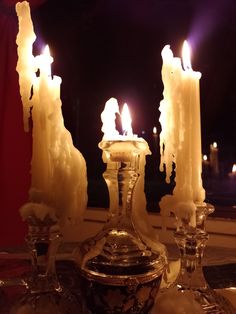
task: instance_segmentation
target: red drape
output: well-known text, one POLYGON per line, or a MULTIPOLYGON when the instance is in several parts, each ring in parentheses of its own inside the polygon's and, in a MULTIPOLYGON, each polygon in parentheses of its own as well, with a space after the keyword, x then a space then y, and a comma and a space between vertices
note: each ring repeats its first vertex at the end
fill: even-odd
MULTIPOLYGON (((23 222, 19 213, 19 208, 28 200, 28 192, 30 185, 31 139, 31 134, 23 131, 23 119, 22 106, 19 91, 18 75, 16 71, 17 57, 16 37, 18 32, 18 23, 15 11, 15 3, 18 1, 9 1, 5 0, 0 2, 0 247, 24 243, 24 237, 26 233, 26 226, 23 222)), ((29 1, 30 5, 42 3, 38 0, 36 1, 29 1)))
MULTIPOLYGON (((18 2, 22 2, 24 1, 14 0, 2 0, 3 5, 6 7, 11 7, 16 6, 14 5, 18 2)), ((43 3, 44 2, 46 1, 44 0, 27 0, 27 1, 30 5, 31 9, 43 3)))

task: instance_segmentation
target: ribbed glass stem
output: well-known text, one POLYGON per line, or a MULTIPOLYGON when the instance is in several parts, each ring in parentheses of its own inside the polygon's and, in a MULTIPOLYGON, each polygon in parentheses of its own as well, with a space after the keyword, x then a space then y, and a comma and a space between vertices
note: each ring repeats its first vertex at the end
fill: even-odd
POLYGON ((202 261, 203 251, 205 247, 208 237, 207 233, 201 232, 184 233, 183 231, 178 231, 174 233, 175 240, 179 248, 180 252, 181 266, 179 276, 177 281, 177 285, 182 289, 190 289, 194 288, 205 289, 207 285, 202 271, 202 261))
POLYGON ((226 302, 222 303, 222 301, 212 289, 211 289, 206 281, 203 273, 202 264, 203 253, 208 239, 208 234, 205 229, 205 223, 208 215, 214 211, 214 207, 209 204, 196 204, 196 227, 192 227, 188 222, 182 221, 181 227, 176 231, 174 233, 174 237, 179 249, 181 265, 179 274, 172 286, 177 288, 183 293, 191 291, 191 294, 196 302, 200 305, 204 313, 211 314, 218 314, 231 313, 231 309, 227 310, 225 308, 226 302))
POLYGON ((32 264, 32 271, 24 277, 27 289, 27 292, 19 297, 13 305, 9 313, 12 314, 20 314, 24 313, 31 314, 78 314, 82 313, 81 305, 73 294, 72 294, 66 289, 61 287, 58 280, 56 272, 55 260, 58 247, 61 241, 61 237, 58 226, 56 221, 47 216, 42 220, 34 216, 29 216, 27 220, 29 228, 26 239, 30 252, 32 264))
POLYGON ((53 291, 61 291, 61 288, 57 278, 55 266, 55 259, 57 251, 61 241, 61 237, 58 226, 54 222, 49 219, 42 222, 37 219, 31 217, 28 219, 29 225, 29 230, 26 239, 30 251, 32 266, 32 272, 31 276, 27 279, 27 285, 32 293, 39 293, 53 291))
POLYGON ((114 163, 108 163, 107 169, 103 175, 107 185, 109 192, 110 204, 110 208, 109 221, 110 227, 123 228, 130 228, 131 221, 132 203, 132 199, 134 188, 136 184, 139 177, 137 170, 132 167, 132 163, 128 162, 118 162, 114 163))

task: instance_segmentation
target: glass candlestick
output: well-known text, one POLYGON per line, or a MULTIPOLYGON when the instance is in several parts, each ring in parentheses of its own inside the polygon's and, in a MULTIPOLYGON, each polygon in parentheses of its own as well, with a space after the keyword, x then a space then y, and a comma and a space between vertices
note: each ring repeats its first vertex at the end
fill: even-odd
POLYGON ((145 148, 146 142, 137 140, 123 141, 103 141, 98 145, 103 151, 103 159, 107 166, 104 176, 109 192, 110 206, 108 219, 103 228, 96 236, 87 240, 81 245, 79 254, 77 260, 81 269, 83 293, 86 302, 86 306, 91 313, 107 313, 111 314, 120 313, 148 313, 153 304, 156 295, 159 289, 160 284, 165 265, 165 257, 163 252, 159 252, 154 250, 146 244, 141 235, 134 224, 132 216, 133 206, 133 196, 135 187, 140 175, 139 171, 140 167, 140 157, 145 148))
POLYGON ((81 313, 78 301, 71 293, 63 288, 60 284, 57 277, 55 263, 55 259, 58 247, 61 242, 61 235, 57 221, 53 219, 48 215, 42 220, 33 215, 27 217, 28 227, 28 235, 26 236, 26 240, 30 253, 32 265, 32 271, 23 278, 27 290, 13 305, 10 311, 10 314, 18 314, 22 313, 33 314, 46 314, 50 313, 59 314, 73 314, 81 313))
POLYGON ((230 304, 223 298, 216 294, 214 290, 210 288, 204 277, 202 266, 202 260, 205 247, 209 236, 205 228, 205 223, 209 214, 213 213, 214 207, 209 204, 204 203, 202 204, 196 204, 196 227, 192 227, 187 219, 182 219, 180 225, 174 233, 174 238, 180 252, 180 270, 176 280, 171 286, 170 288, 176 287, 183 297, 185 293, 187 298, 192 296, 195 302, 200 305, 204 313, 211 313, 220 314, 233 313, 230 304))

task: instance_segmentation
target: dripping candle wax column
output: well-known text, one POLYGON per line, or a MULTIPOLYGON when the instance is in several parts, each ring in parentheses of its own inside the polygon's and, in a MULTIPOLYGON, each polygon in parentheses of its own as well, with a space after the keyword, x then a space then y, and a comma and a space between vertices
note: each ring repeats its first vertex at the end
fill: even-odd
POLYGON ((160 136, 161 162, 160 167, 161 171, 166 164, 166 179, 168 183, 172 172, 173 161, 175 164, 175 187, 172 195, 167 195, 162 198, 160 205, 163 215, 169 215, 169 211, 174 211, 177 217, 190 219, 192 225, 195 226, 195 212, 196 208, 195 203, 202 203, 205 198, 205 192, 203 188, 201 175, 202 171, 201 137, 200 118, 200 106, 199 81, 201 73, 193 71, 191 67, 189 46, 186 41, 183 46, 183 70, 181 64, 181 59, 174 57, 172 52, 169 46, 165 46, 162 52, 163 63, 162 72, 162 78, 164 86, 163 99, 160 104, 160 121, 162 130, 160 136))
POLYGON ((25 1, 16 4, 16 11, 18 16, 19 26, 19 31, 17 36, 18 54, 17 70, 19 74, 19 78, 20 92, 24 109, 24 116, 25 130, 28 131, 28 119, 30 115, 30 109, 32 106, 32 117, 33 127, 32 131, 33 139, 33 147, 31 169, 32 179, 29 194, 29 203, 25 204, 21 209, 21 214, 25 220, 29 215, 35 215, 40 219, 44 219, 45 215, 50 215, 59 219, 60 225, 68 221, 73 222, 80 220, 87 203, 87 185, 86 164, 82 155, 73 145, 71 134, 65 127, 61 107, 60 90, 61 78, 56 76, 51 76, 51 64, 53 59, 50 55, 49 49, 47 46, 42 55, 34 57, 32 53, 35 36, 31 19, 29 3, 25 1), (35 76, 38 69, 39 71, 39 76, 35 76))

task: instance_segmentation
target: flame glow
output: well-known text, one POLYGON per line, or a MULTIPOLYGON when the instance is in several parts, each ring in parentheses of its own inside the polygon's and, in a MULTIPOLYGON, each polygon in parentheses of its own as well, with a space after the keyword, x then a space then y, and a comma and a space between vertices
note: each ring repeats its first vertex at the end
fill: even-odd
POLYGON ((217 148, 217 143, 215 141, 213 144, 213 148, 217 148))
POLYGON ((51 57, 50 56, 50 50, 48 45, 46 45, 43 51, 43 55, 51 57))
POLYGON ((125 103, 123 107, 122 114, 121 113, 122 128, 125 136, 126 135, 133 135, 132 127, 131 125, 132 121, 128 107, 126 103, 125 103))
POLYGON ((153 134, 155 134, 156 136, 157 132, 157 127, 155 125, 153 128, 153 134))
POLYGON ((232 172, 235 173, 236 173, 236 164, 234 164, 232 168, 232 172))
POLYGON ((190 47, 187 42, 186 39, 183 44, 182 53, 182 58, 183 66, 184 70, 187 70, 192 69, 191 64, 191 59, 190 54, 191 56, 190 47))
POLYGON ((51 55, 50 54, 49 46, 47 45, 46 45, 41 55, 35 57, 36 66, 36 70, 39 69, 40 71, 40 77, 42 73, 42 75, 51 76, 51 64, 53 61, 53 59, 51 55))
POLYGON ((207 161, 208 157, 207 159, 207 155, 203 155, 203 160, 206 161, 207 161))

